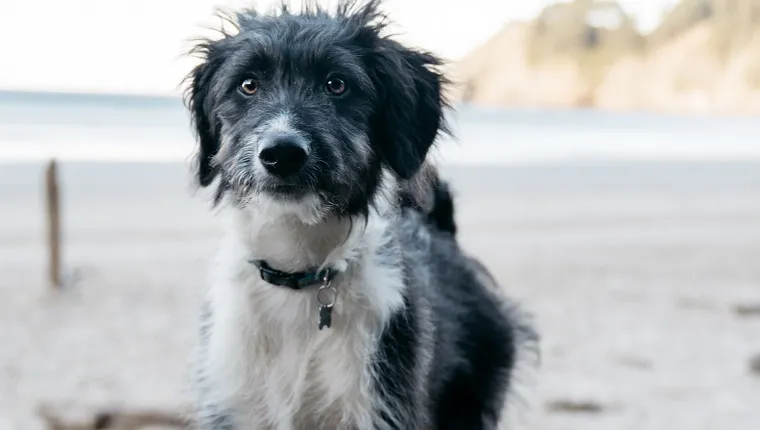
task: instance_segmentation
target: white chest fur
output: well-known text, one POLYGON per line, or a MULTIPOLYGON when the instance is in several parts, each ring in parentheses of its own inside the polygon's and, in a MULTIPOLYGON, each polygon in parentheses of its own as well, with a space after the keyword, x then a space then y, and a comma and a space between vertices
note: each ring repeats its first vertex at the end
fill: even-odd
POLYGON ((342 231, 339 224, 318 228, 286 222, 259 226, 248 216, 238 214, 220 250, 215 268, 209 300, 213 317, 204 366, 209 381, 208 394, 214 402, 232 413, 240 428, 262 430, 370 429, 377 410, 384 409, 374 392, 371 362, 382 329, 394 311, 403 305, 403 281, 398 264, 388 264, 389 256, 377 252, 387 239, 383 220, 371 216, 366 229, 359 225, 345 230, 346 234, 335 241, 336 232, 342 231), (285 270, 298 270, 323 264, 342 269, 333 282, 340 295, 333 311, 333 327, 321 331, 317 329, 318 306, 315 289, 295 291, 265 283, 253 265, 247 261, 252 258, 267 259, 275 267, 285 270))

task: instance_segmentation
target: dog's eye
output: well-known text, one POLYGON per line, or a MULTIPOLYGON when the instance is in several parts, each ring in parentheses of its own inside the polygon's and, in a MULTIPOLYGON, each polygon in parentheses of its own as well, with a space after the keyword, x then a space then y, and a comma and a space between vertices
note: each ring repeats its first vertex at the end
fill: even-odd
POLYGON ((345 93, 347 89, 346 82, 339 78, 329 78, 326 83, 326 88, 329 93, 333 95, 341 95, 345 93))
POLYGON ((259 87, 258 81, 254 79, 249 78, 242 82, 240 87, 240 91, 247 95, 252 95, 256 93, 259 87))

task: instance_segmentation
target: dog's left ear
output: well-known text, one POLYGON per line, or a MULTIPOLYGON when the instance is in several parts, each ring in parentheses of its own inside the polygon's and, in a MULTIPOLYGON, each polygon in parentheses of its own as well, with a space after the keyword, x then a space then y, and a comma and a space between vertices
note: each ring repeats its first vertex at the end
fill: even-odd
POLYGON ((422 165, 440 130, 445 128, 443 116, 445 104, 442 94, 443 76, 432 68, 440 65, 441 61, 431 54, 408 49, 393 41, 385 39, 375 52, 373 65, 374 79, 379 101, 372 125, 373 145, 380 151, 385 163, 401 178, 408 179, 415 175, 422 165))

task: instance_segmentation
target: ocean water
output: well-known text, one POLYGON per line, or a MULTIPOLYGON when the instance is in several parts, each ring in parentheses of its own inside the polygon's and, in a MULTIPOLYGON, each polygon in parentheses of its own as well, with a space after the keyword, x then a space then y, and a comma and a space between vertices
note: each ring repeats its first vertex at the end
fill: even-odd
MULTIPOLYGON (((703 161, 742 160, 760 160, 760 119, 745 117, 696 117, 633 113, 614 113, 590 111, 484 109, 470 106, 459 106, 449 115, 455 138, 441 137, 437 159, 450 164, 508 164, 612 160, 703 161)), ((0 163, 35 163, 53 157, 66 161, 115 161, 148 162, 186 161, 192 152, 194 143, 188 115, 180 99, 142 96, 0 92, 0 163)))

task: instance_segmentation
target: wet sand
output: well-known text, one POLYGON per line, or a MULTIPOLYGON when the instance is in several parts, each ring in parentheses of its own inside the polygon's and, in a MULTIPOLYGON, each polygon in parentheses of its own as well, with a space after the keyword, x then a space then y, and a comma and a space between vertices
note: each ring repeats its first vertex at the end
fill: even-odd
MULTIPOLYGON (((760 163, 632 163, 574 164, 510 167, 444 167, 458 194, 457 208, 463 246, 486 262, 514 299, 533 314, 542 338, 542 365, 521 390, 528 403, 521 428, 548 430, 751 429, 760 427, 760 377, 751 372, 750 359, 760 353, 760 317, 735 311, 735 305, 760 303, 760 163)), ((155 164, 66 164, 62 166, 67 278, 70 284, 66 291, 52 292, 44 283, 44 229, 39 166, 4 165, 0 171, 0 368, 0 429, 41 429, 33 409, 42 401, 82 404, 122 403, 151 406, 178 406, 186 402, 186 365, 193 342, 197 304, 205 286, 206 261, 214 251, 221 228, 201 196, 193 197, 183 165, 155 164)))

